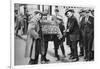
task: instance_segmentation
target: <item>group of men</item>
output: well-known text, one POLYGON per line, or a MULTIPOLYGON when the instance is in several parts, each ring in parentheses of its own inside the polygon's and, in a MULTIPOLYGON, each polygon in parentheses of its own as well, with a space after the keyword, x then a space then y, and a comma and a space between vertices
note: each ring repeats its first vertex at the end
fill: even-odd
MULTIPOLYGON (((54 46, 55 58, 56 56, 57 60, 60 60, 60 57, 58 52, 59 46, 61 49, 62 53, 64 57, 66 57, 65 52, 64 46, 63 43, 65 40, 66 37, 66 44, 69 45, 71 52, 69 55, 70 55, 70 58, 69 59, 76 61, 80 60, 79 59, 79 57, 84 56, 84 59, 87 61, 93 60, 94 59, 93 50, 94 33, 94 11, 92 10, 87 10, 83 9, 79 11, 80 17, 78 22, 77 18, 74 15, 75 11, 72 9, 67 10, 65 13, 65 15, 68 19, 66 24, 67 24, 66 30, 64 24, 62 17, 59 14, 59 10, 57 9, 55 9, 55 14, 57 15, 52 15, 52 19, 56 24, 59 27, 61 34, 52 34, 52 35, 50 34, 44 35, 42 31, 42 25, 41 25, 43 21, 42 22, 43 18, 50 16, 49 15, 48 13, 42 13, 41 11, 37 10, 33 13, 35 13, 33 17, 32 15, 29 21, 27 34, 27 38, 25 52, 25 57, 29 57, 30 58, 29 63, 30 64, 38 64, 39 54, 41 54, 41 63, 49 62, 50 60, 46 58, 46 56, 48 48, 48 41, 52 41, 54 42, 54 46), (80 50, 80 55, 78 55, 78 44, 79 42, 80 50), (89 14, 91 13, 92 15, 89 14)), ((48 21, 47 19, 46 21, 48 21)))
POLYGON ((46 55, 47 55, 48 46, 48 42, 51 41, 55 42, 54 43, 55 58, 56 56, 57 60, 60 60, 60 58, 58 54, 59 45, 61 48, 62 52, 65 58, 65 52, 63 43, 64 41, 64 36, 63 36, 65 28, 64 25, 62 18, 58 15, 59 10, 56 9, 55 11, 56 15, 53 15, 51 19, 51 20, 47 18, 50 18, 50 16, 47 12, 43 13, 37 10, 34 12, 35 14, 33 17, 31 16, 32 19, 30 19, 28 27, 27 37, 26 46, 25 53, 25 57, 30 57, 29 65, 30 64, 37 64, 38 62, 39 54, 41 54, 41 63, 45 63, 50 61, 51 60, 47 59, 46 55), (48 23, 48 22, 53 23, 60 29, 57 29, 61 31, 57 33, 59 34, 43 34, 42 27, 42 25, 44 22, 48 23))
POLYGON ((70 58, 71 59, 75 59, 75 61, 78 61, 79 59, 79 57, 84 56, 84 59, 87 61, 93 60, 94 55, 92 54, 94 54, 93 51, 93 46, 94 32, 94 16, 93 18, 94 11, 92 10, 93 11, 87 10, 82 10, 79 12, 80 16, 79 20, 80 18, 79 25, 78 22, 75 16, 74 15, 74 11, 72 10, 70 10, 66 12, 65 15, 67 15, 68 19, 67 28, 66 32, 67 30, 67 36, 68 40, 67 38, 67 44, 70 46, 71 52, 69 55, 71 55, 70 58), (78 48, 77 47, 79 41, 80 51, 80 55, 78 55, 78 48), (90 14, 91 12, 92 16, 90 14))

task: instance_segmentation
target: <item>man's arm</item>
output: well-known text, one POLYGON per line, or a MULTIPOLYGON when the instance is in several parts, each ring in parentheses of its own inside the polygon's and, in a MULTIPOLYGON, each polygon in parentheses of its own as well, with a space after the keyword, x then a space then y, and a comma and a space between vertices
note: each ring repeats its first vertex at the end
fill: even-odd
POLYGON ((75 22, 77 22, 77 20, 76 19, 72 19, 72 22, 71 20, 69 28, 69 32, 70 34, 73 30, 75 22))

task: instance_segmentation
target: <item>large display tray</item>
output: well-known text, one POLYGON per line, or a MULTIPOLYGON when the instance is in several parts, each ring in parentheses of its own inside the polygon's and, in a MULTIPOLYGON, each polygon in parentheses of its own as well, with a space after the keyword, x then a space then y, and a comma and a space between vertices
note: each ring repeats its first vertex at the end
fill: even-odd
POLYGON ((42 22, 41 20, 42 26, 42 30, 43 34, 59 34, 60 32, 59 26, 54 22, 56 21, 44 20, 42 22))
POLYGON ((44 25, 43 24, 42 29, 43 34, 59 34, 60 30, 58 26, 54 25, 44 25))

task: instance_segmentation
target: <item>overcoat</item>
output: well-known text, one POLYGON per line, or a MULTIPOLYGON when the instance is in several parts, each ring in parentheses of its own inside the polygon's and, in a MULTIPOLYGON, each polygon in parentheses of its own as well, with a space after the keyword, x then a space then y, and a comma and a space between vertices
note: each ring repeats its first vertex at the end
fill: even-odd
POLYGON ((69 18, 68 17, 68 22, 67 29, 69 29, 69 35, 70 41, 75 41, 79 40, 79 27, 78 22, 74 15, 72 16, 69 18))
POLYGON ((35 59, 35 55, 36 51, 35 52, 36 48, 35 50, 36 46, 36 39, 39 38, 39 33, 38 35, 39 29, 38 18, 34 16, 29 22, 27 36, 27 38, 25 52, 25 57, 26 57, 30 58, 35 59))

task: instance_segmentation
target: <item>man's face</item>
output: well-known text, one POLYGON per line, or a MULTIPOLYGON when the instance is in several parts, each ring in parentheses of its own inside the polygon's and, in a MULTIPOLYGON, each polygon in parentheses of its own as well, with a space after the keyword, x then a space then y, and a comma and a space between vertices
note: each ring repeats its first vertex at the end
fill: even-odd
POLYGON ((91 14, 87 13, 86 12, 85 16, 89 16, 91 14))
POLYGON ((81 14, 82 16, 86 16, 86 12, 82 12, 81 14))
POLYGON ((18 11, 16 11, 15 14, 18 14, 18 11))
POLYGON ((47 16, 42 16, 42 19, 45 20, 47 19, 47 16))
POLYGON ((72 12, 68 12, 67 15, 69 17, 70 17, 74 14, 72 12))
POLYGON ((94 12, 92 10, 91 14, 94 16, 94 12))
POLYGON ((81 14, 80 12, 80 16, 85 16, 85 13, 83 11, 81 14))
POLYGON ((55 10, 55 14, 58 15, 60 13, 56 11, 55 10))
POLYGON ((39 18, 37 19, 41 19, 42 16, 39 12, 36 16, 39 18))

